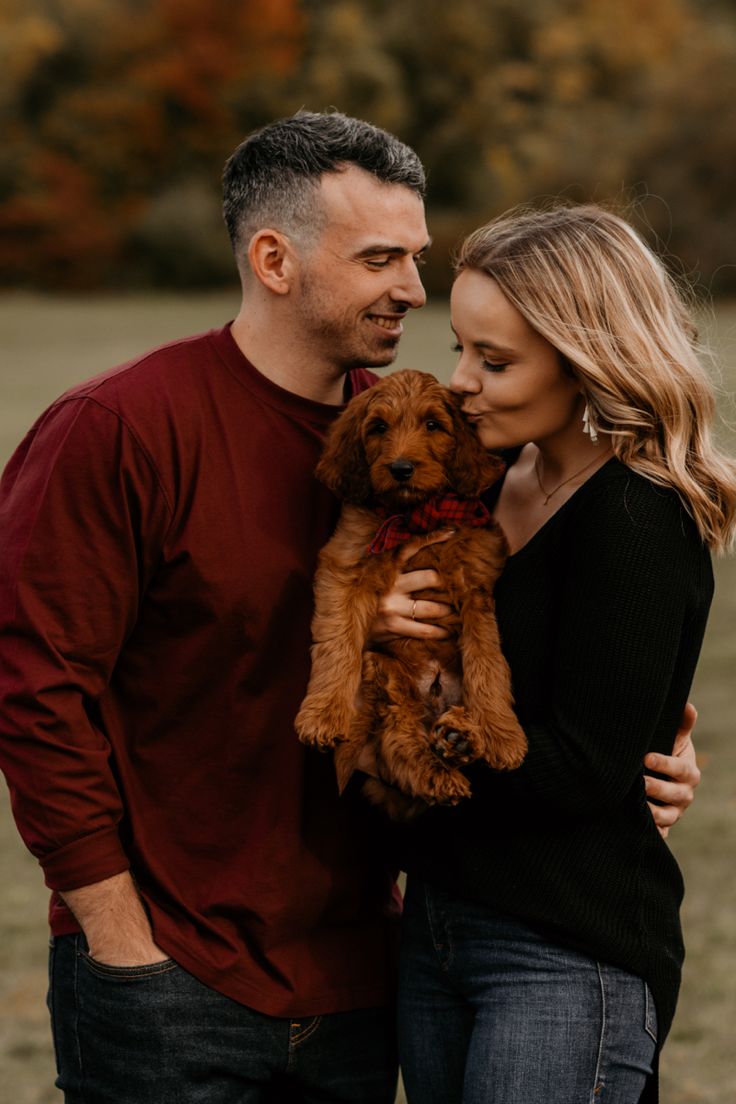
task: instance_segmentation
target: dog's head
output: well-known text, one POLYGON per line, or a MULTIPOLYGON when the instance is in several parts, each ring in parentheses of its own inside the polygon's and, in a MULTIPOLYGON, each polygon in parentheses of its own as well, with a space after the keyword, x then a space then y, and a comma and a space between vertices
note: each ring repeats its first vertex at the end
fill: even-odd
POLYGON ((394 373, 353 399, 329 431, 324 452, 316 470, 317 477, 344 500, 358 505, 377 500, 390 509, 401 513, 437 494, 452 491, 464 498, 475 497, 494 482, 503 470, 502 461, 486 452, 460 413, 458 398, 427 373, 405 370, 394 373))

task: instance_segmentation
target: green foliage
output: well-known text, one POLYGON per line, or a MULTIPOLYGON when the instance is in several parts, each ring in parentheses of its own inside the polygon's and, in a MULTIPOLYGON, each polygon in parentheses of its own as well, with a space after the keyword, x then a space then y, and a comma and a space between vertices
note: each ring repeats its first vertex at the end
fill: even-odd
POLYGON ((736 18, 724 0, 557 0, 402 0, 272 0, 268 3, 186 0, 34 0, 3 0, 5 25, 0 40, 0 107, 7 123, 0 158, 0 282, 70 287, 155 281, 196 285, 220 280, 230 264, 224 233, 215 227, 216 182, 226 156, 250 128, 304 105, 317 110, 334 106, 392 129, 417 148, 429 171, 432 227, 437 243, 427 276, 431 288, 447 283, 446 248, 467 228, 522 200, 551 195, 623 202, 636 197, 641 220, 714 289, 736 286, 726 231, 736 208, 731 176, 736 157, 736 18))

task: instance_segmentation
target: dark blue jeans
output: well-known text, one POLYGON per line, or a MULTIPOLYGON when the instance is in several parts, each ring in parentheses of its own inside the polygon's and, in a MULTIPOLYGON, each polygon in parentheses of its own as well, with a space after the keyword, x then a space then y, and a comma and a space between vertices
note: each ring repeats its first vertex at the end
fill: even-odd
POLYGON ((656 1050, 656 1015, 651 995, 643 979, 549 942, 523 924, 484 906, 462 900, 410 879, 405 903, 399 997, 399 1046, 402 1071, 409 1104, 596 1104, 637 1104, 656 1050))
POLYGON ((171 960, 147 966, 124 968, 106 966, 90 958, 82 935, 55 938, 51 950, 49 1003, 58 1070, 57 1086, 64 1091, 66 1104, 343 1104, 392 1104, 396 1090, 395 1017, 392 1009, 369 1009, 289 1020, 264 1016, 208 988, 171 960))

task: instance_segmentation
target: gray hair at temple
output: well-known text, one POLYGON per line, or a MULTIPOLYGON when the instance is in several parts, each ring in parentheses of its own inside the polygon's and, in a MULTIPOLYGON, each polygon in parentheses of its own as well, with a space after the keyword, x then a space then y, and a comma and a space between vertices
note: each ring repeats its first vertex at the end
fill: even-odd
POLYGON ((318 190, 322 174, 339 172, 349 165, 357 166, 385 183, 404 185, 423 197, 427 188, 424 169, 416 153, 392 134, 367 122, 337 113, 317 113, 301 111, 294 115, 271 123, 249 135, 237 148, 226 163, 223 175, 223 213, 236 260, 242 261, 241 253, 257 230, 269 226, 282 231, 307 248, 316 241, 324 225, 325 217, 319 203, 318 190))

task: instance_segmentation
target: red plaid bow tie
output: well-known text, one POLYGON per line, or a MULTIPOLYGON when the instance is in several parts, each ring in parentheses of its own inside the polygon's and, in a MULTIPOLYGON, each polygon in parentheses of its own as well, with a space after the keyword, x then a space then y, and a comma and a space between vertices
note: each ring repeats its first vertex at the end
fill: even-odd
POLYGON ((491 519, 490 513, 479 499, 462 499, 452 493, 442 496, 437 496, 406 513, 393 515, 387 518, 376 533, 369 547, 369 553, 378 553, 395 548, 415 535, 434 531, 445 526, 486 527, 491 519))

